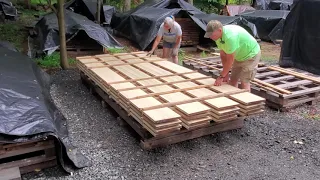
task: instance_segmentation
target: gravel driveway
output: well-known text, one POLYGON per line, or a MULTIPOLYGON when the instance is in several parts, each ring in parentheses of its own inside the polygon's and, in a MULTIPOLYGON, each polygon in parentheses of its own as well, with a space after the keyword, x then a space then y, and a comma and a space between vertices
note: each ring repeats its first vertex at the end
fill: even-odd
POLYGON ((320 102, 313 106, 303 106, 295 108, 291 112, 281 113, 268 109, 264 114, 248 118, 245 122, 244 128, 199 138, 146 152, 140 148, 139 141, 135 136, 130 127, 120 126, 113 111, 102 108, 100 103, 81 83, 78 70, 59 71, 53 76, 54 82, 51 92, 57 105, 68 120, 69 132, 72 143, 81 150, 85 156, 92 160, 93 166, 76 171, 73 175, 66 175, 58 168, 51 168, 39 172, 24 175, 22 179, 73 179, 78 180, 101 179, 172 179, 176 180, 185 179, 257 180, 264 179, 274 179, 320 180, 320 102), (309 114, 314 113, 318 117, 309 114))

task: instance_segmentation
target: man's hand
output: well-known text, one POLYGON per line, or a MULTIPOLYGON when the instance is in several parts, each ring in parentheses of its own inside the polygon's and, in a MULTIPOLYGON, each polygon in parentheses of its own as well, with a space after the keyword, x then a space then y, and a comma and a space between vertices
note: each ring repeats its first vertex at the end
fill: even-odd
POLYGON ((218 77, 215 82, 214 85, 215 86, 221 86, 223 79, 224 78, 218 77))
POLYGON ((223 82, 228 82, 229 80, 229 73, 223 78, 223 82))
POLYGON ((148 52, 147 55, 148 56, 150 56, 151 57, 154 52, 154 50, 152 50, 148 52))

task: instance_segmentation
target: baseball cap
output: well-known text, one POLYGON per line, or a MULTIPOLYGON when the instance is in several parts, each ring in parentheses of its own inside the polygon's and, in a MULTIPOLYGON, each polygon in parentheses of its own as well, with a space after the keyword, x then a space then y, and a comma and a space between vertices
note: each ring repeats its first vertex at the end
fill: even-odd
POLYGON ((222 28, 222 26, 221 22, 220 22, 216 20, 211 20, 207 25, 206 32, 204 36, 206 38, 210 38, 213 32, 220 28, 222 28))

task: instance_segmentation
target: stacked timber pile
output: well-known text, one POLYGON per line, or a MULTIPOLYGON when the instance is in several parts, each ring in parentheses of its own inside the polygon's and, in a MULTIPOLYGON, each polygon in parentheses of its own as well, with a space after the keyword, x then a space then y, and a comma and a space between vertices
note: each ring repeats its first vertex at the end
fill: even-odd
MULTIPOLYGON (((185 46, 189 46, 198 45, 199 43, 199 28, 198 26, 192 19, 188 18, 175 18, 176 22, 181 26, 182 30, 182 38, 181 47, 185 46)), ((159 44, 161 47, 163 44, 162 40, 159 44)))
MULTIPOLYGON (((230 97, 234 95, 248 91, 236 88, 226 84, 218 87, 213 85, 214 79, 202 74, 158 57, 147 57, 145 52, 136 52, 134 53, 120 53, 112 55, 108 54, 92 56, 77 57, 77 67, 116 102, 120 106, 144 128, 148 130, 153 136, 165 135, 171 133, 183 130, 191 130, 212 125, 212 122, 220 123, 237 119, 241 114, 242 97, 230 97)), ((264 99, 249 93, 253 98, 250 103, 260 103, 264 99)), ((259 112, 263 112, 264 107, 260 106, 259 112)))
MULTIPOLYGON (((288 68, 283 68, 276 66, 267 66, 263 64, 259 64, 255 78, 252 82, 251 91, 253 94, 257 95, 266 99, 269 106, 278 109, 283 109, 304 103, 313 104, 319 96, 320 92, 320 78, 313 75, 307 72, 298 72, 288 68)), ((184 66, 190 69, 195 69, 199 71, 204 74, 215 77, 219 75, 222 70, 222 65, 220 57, 209 57, 205 58, 201 58, 197 59, 193 58, 187 58, 184 61, 184 66)), ((260 104, 249 106, 250 102, 247 102, 248 107, 243 109, 242 112, 248 114, 253 114, 257 110, 264 104, 260 104)))

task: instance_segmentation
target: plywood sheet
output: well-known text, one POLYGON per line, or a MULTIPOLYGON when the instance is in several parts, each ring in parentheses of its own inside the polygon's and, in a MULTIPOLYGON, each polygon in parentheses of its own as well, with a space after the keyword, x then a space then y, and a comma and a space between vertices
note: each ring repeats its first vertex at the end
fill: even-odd
POLYGON ((178 105, 176 106, 178 110, 185 114, 185 115, 189 116, 195 114, 204 113, 210 110, 210 109, 212 109, 207 106, 199 102, 191 102, 193 103, 189 103, 178 105))
POLYGON ((159 85, 161 86, 157 86, 146 88, 149 90, 154 93, 167 92, 174 90, 175 89, 167 85, 159 85))
POLYGON ((177 113, 175 112, 171 109, 167 107, 162 108, 149 110, 143 112, 149 119, 156 123, 160 123, 167 120, 171 120, 176 119, 182 117, 177 113))
POLYGON ((93 58, 87 58, 85 59, 79 59, 80 62, 86 64, 86 63, 90 63, 99 62, 97 59, 93 58))
POLYGON ((202 78, 203 77, 209 77, 205 75, 197 72, 193 73, 182 75, 190 79, 202 78))
POLYGON ((182 89, 194 87, 200 86, 199 85, 192 82, 182 82, 180 83, 174 83, 173 86, 178 87, 176 88, 182 89))
POLYGON ((115 65, 124 64, 127 62, 119 60, 114 60, 116 61, 110 61, 104 62, 109 65, 115 65))
POLYGON ((120 56, 116 56, 120 59, 124 59, 125 61, 125 59, 136 58, 135 56, 131 55, 122 55, 120 56))
POLYGON ((226 97, 217 97, 219 98, 208 99, 210 100, 205 100, 204 102, 211 107, 216 108, 214 109, 220 110, 236 107, 236 106, 240 104, 239 103, 230 99, 226 97))
POLYGON ((193 97, 204 97, 214 95, 218 93, 213 92, 215 91, 210 90, 207 88, 201 88, 199 89, 190 90, 186 91, 187 94, 192 96, 193 97))
POLYGON ((99 57, 99 59, 106 62, 110 61, 119 60, 119 59, 113 56, 109 56, 105 57, 99 57))
POLYGON ((98 68, 90 69, 96 74, 97 74, 100 78, 108 83, 120 81, 122 81, 126 79, 124 78, 117 73, 110 69, 111 68, 104 67, 106 68, 98 68))
POLYGON ((128 98, 132 98, 140 96, 146 95, 147 93, 140 89, 136 89, 132 90, 122 91, 119 93, 124 96, 124 97, 130 99, 128 98))
POLYGON ((166 70, 164 70, 164 69, 154 65, 150 63, 138 63, 140 64, 136 64, 134 65, 142 69, 155 76, 158 76, 171 75, 172 73, 166 70))
POLYGON ((197 82, 204 85, 213 85, 215 83, 215 79, 213 78, 208 78, 208 79, 194 80, 197 82))
POLYGON ((163 104, 154 98, 152 97, 145 97, 147 98, 142 98, 138 99, 130 100, 133 104, 135 106, 138 108, 143 108, 159 105, 163 104))
POLYGON ((183 78, 180 76, 175 75, 175 76, 162 77, 161 79, 165 81, 166 82, 171 82, 182 81, 186 79, 184 78, 183 78))
POLYGON ((147 78, 150 77, 150 76, 136 68, 130 65, 121 65, 119 66, 118 66, 113 67, 130 78, 133 79, 147 78))
POLYGON ((240 89, 233 86, 226 84, 224 84, 220 86, 215 86, 209 87, 212 89, 218 92, 225 93, 234 92, 241 91, 240 89))
POLYGON ((111 84, 111 88, 112 87, 117 90, 125 89, 128 88, 132 88, 136 87, 133 83, 127 82, 123 82, 125 83, 121 83, 111 84))
POLYGON ((158 62, 154 62, 154 63, 159 65, 174 72, 179 73, 191 72, 192 70, 189 69, 184 67, 168 61, 160 61, 158 62))
POLYGON ((145 80, 137 81, 137 83, 143 86, 147 86, 152 85, 162 84, 162 82, 158 80, 154 79, 147 79, 149 80, 145 80))
POLYGON ((192 98, 180 92, 175 92, 177 93, 172 93, 168 94, 160 95, 160 98, 167 102, 177 102, 187 100, 192 98))
POLYGON ((93 63, 89 63, 84 65, 88 68, 101 67, 106 66, 106 65, 100 62, 95 62, 93 63))
POLYGON ((247 92, 243 92, 245 93, 241 93, 230 95, 230 98, 241 103, 242 104, 248 105, 263 102, 265 101, 265 99, 261 97, 254 94, 247 92))

